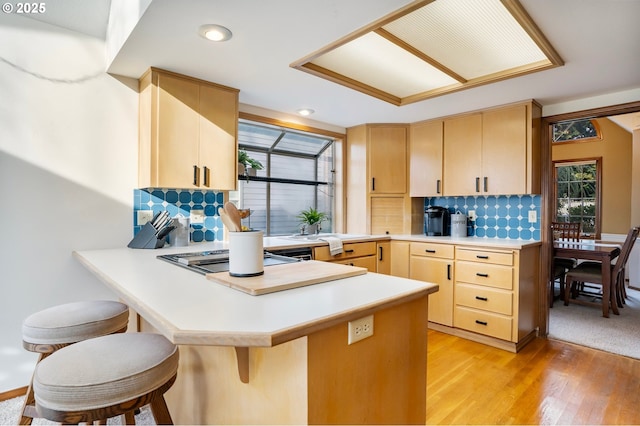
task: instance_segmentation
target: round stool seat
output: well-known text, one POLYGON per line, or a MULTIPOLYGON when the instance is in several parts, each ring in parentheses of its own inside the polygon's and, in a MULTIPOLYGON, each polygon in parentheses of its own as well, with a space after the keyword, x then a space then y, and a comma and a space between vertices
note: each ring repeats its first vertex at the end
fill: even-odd
MULTIPOLYGON (((167 384, 171 385, 177 373, 179 354, 178 347, 161 335, 152 333, 119 333, 87 340, 68 346, 53 353, 37 365, 33 383, 37 410, 46 418, 53 420, 46 411, 63 412, 78 412, 113 406, 144 396, 167 384)), ((126 403, 126 408, 130 410, 132 405, 126 403)))
POLYGON ((55 306, 35 313, 26 318, 23 323, 22 330, 23 346, 28 350, 35 352, 51 352, 60 347, 95 337, 102 336, 126 330, 129 317, 129 310, 127 305, 116 301, 104 300, 88 301, 76 302, 55 306))

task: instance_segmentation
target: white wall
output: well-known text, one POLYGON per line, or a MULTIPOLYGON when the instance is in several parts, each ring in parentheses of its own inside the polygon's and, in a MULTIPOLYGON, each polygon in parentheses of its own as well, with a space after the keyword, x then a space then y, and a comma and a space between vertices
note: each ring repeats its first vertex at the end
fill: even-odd
POLYGON ((132 236, 132 207, 133 189, 137 183, 137 103, 136 82, 129 79, 117 79, 105 73, 105 47, 102 41, 15 15, 0 14, 0 110, 0 222, 1 226, 0 261, 0 393, 27 385, 37 358, 21 347, 21 321, 31 313, 56 304, 79 300, 116 297, 73 257, 72 250, 125 246, 132 236))

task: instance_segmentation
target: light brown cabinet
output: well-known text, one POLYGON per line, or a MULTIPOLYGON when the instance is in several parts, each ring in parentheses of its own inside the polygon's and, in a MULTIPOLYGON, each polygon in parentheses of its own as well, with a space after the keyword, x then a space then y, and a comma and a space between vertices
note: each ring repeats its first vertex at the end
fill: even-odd
POLYGON ((437 283, 440 286, 438 292, 431 294, 429 298, 428 318, 430 322, 441 324, 449 327, 453 327, 453 306, 454 284, 454 246, 446 244, 420 243, 411 243, 410 250, 410 278, 427 282, 437 283))
POLYGON ((237 178, 237 134, 238 112, 238 90, 170 72, 152 68, 139 79, 140 96, 139 187, 148 187, 229 190, 235 189, 237 178))
POLYGON ((367 268, 369 272, 376 272, 377 268, 377 262, 376 257, 377 249, 377 245, 375 241, 348 243, 343 244, 343 253, 332 256, 328 246, 313 247, 313 256, 314 260, 327 261, 361 267, 367 268))
POLYGON ((538 317, 537 289, 539 272, 540 245, 533 245, 518 249, 495 248, 490 246, 459 245, 435 242, 424 242, 392 240, 392 274, 438 284, 439 291, 430 295, 428 314, 429 328, 510 351, 516 352, 534 338, 539 324, 538 317))
POLYGON ((384 234, 411 233, 411 201, 407 192, 408 173, 407 138, 408 126, 403 124, 366 124, 347 129, 346 156, 346 228, 349 233, 384 234))
POLYGON ((528 102, 507 106, 444 120, 444 150, 443 185, 444 195, 480 195, 531 194, 540 193, 540 124, 541 108, 536 102, 528 102))
POLYGON ((436 120, 411 124, 410 129, 409 147, 410 157, 410 197, 420 197, 443 196, 443 130, 444 124, 442 120, 436 120))
POLYGON ((392 260, 391 245, 391 241, 378 241, 377 244, 376 271, 378 273, 390 275, 391 271, 391 264, 392 260))
POLYGON ((536 295, 535 287, 537 282, 539 258, 539 246, 520 250, 481 249, 457 246, 455 252, 455 290, 454 327, 474 333, 498 339, 505 342, 506 348, 518 349, 534 337, 537 324, 536 295))

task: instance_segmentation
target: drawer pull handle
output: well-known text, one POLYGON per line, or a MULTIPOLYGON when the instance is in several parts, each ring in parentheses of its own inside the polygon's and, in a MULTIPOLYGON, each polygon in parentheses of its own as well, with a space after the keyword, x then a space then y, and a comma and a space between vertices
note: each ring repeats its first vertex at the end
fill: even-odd
POLYGON ((482 301, 488 301, 488 298, 487 297, 475 296, 475 299, 482 301))
POLYGON ((488 324, 487 322, 478 320, 475 320, 475 323, 480 325, 487 326, 488 324))
POLYGON ((487 255, 477 255, 476 257, 479 259, 489 259, 489 256, 487 255))
POLYGON ((484 273, 476 273, 476 276, 481 277, 488 278, 489 276, 488 274, 484 273))
POLYGON ((425 252, 430 253, 436 253, 436 250, 429 249, 425 249, 425 252))
POLYGON ((349 249, 344 251, 346 253, 353 253, 354 251, 354 249, 349 249))

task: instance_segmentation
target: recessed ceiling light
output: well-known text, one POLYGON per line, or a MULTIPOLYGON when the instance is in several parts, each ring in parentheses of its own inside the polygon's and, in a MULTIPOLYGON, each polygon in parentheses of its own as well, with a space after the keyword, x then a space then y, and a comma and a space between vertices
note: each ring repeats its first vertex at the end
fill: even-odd
POLYGON ((297 110, 298 113, 303 116, 308 116, 314 113, 315 111, 312 109, 306 108, 301 109, 297 110))
POLYGON ((199 33, 208 40, 220 42, 229 40, 232 36, 232 32, 227 28, 223 26, 214 24, 208 24, 200 27, 199 33))

